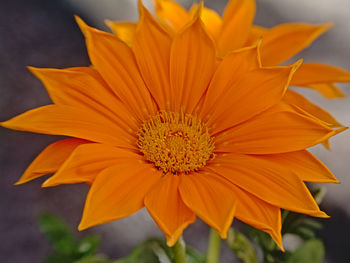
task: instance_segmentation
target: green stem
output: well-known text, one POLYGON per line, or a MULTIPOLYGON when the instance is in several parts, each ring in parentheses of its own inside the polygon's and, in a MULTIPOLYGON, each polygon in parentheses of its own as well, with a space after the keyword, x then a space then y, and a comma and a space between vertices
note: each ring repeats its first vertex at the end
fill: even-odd
POLYGON ((218 263, 219 261, 221 245, 221 239, 218 233, 213 229, 210 230, 208 249, 207 258, 207 263, 218 263))
POLYGON ((186 263, 186 248, 185 243, 181 235, 180 237, 176 243, 173 248, 174 256, 175 263, 186 263))

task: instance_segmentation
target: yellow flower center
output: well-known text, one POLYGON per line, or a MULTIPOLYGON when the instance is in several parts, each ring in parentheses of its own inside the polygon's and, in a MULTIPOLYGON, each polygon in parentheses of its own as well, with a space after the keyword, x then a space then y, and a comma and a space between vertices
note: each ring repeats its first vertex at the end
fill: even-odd
POLYGON ((164 111, 160 111, 156 115, 152 116, 142 124, 138 134, 139 139, 138 146, 146 159, 154 163, 156 167, 163 170, 164 174, 170 172, 174 174, 183 173, 187 173, 193 171, 198 171, 198 169, 205 166, 208 160, 214 158, 213 152, 214 148, 213 140, 207 129, 199 119, 195 116, 188 114, 164 111))

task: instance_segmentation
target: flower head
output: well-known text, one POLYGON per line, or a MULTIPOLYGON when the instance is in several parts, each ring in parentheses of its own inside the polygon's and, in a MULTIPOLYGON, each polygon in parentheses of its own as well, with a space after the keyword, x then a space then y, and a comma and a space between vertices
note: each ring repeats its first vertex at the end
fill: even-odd
POLYGON ((47 134, 63 135, 71 137, 51 144, 33 161, 17 184, 24 183, 45 174, 55 174, 44 182, 43 187, 84 182, 91 185, 79 230, 131 215, 145 206, 166 236, 169 246, 173 245, 187 226, 195 221, 197 216, 218 231, 224 239, 234 217, 269 233, 281 247, 281 208, 314 216, 327 217, 319 208, 302 181, 321 182, 338 182, 326 167, 305 149, 325 140, 339 132, 323 122, 284 101, 288 85, 301 62, 288 66, 265 67, 261 65, 259 44, 233 51, 218 59, 215 44, 204 26, 199 11, 187 25, 173 35, 164 29, 141 4, 141 16, 134 33, 131 47, 114 35, 89 27, 80 18, 76 19, 86 38, 86 43, 92 66, 63 69, 64 70, 29 68, 44 84, 54 104, 31 110, 10 120, 1 123, 3 127, 47 134))

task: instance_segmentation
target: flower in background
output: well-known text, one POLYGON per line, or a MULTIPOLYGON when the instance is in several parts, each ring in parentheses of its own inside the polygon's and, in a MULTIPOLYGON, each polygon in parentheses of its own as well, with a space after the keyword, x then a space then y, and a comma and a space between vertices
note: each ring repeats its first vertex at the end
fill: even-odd
MULTIPOLYGON (((289 59, 308 46, 319 36, 331 27, 330 23, 326 24, 316 25, 304 23, 289 23, 278 25, 269 29, 258 26, 253 24, 256 7, 255 0, 230 0, 227 5, 224 13, 221 18, 214 10, 203 7, 201 14, 201 18, 207 31, 216 44, 219 57, 223 57, 231 51, 244 47, 249 46, 261 39, 261 58, 263 66, 275 66, 289 59)), ((293 86, 299 86, 313 89, 318 91, 327 98, 335 98, 346 96, 333 84, 336 82, 350 82, 350 73, 344 70, 329 65, 312 63, 303 63, 294 75, 290 84, 293 86)), ((188 12, 180 5, 172 0, 154 0, 155 6, 155 13, 161 24, 169 34, 174 35, 186 25, 192 19, 198 8, 198 4, 194 4, 188 12)), ((332 115, 292 90, 288 90, 283 100, 291 105, 310 114, 323 121, 332 127, 340 127, 342 126, 332 115)), ((118 37, 132 46, 134 34, 136 28, 136 23, 115 22, 107 20, 106 22, 118 37)))
POLYGON ((33 109, 0 124, 5 127, 19 130, 72 137, 51 144, 33 161, 17 184, 21 184, 46 174, 55 174, 44 182, 43 187, 85 182, 91 186, 86 202, 79 230, 129 216, 145 206, 155 221, 167 237, 167 244, 172 247, 185 228, 199 217, 225 238, 234 217, 270 234, 281 247, 281 208, 318 217, 328 217, 319 208, 309 192, 303 181, 318 182, 338 182, 331 172, 306 149, 327 139, 344 129, 335 130, 323 122, 284 101, 288 85, 301 62, 288 66, 274 66, 266 67, 261 65, 259 44, 229 52, 218 61, 216 46, 202 21, 201 8, 185 27, 175 34, 163 29, 141 3, 139 21, 130 46, 114 35, 88 26, 78 17, 77 21, 86 38, 86 43, 92 66, 63 69, 29 68, 44 84, 54 104, 33 109))

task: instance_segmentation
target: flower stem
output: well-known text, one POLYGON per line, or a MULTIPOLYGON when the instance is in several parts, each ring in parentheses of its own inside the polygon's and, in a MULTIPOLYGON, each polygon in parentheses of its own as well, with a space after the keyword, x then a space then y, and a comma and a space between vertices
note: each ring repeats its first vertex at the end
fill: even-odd
POLYGON ((176 243, 173 248, 174 256, 175 263, 186 263, 186 248, 185 243, 181 235, 180 237, 176 243))
POLYGON ((221 239, 218 233, 213 229, 210 230, 208 249, 207 258, 207 263, 218 263, 219 261, 221 245, 221 239))

